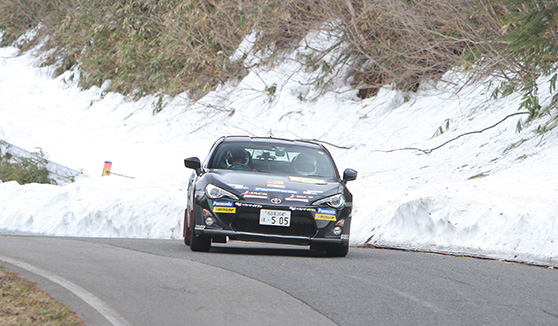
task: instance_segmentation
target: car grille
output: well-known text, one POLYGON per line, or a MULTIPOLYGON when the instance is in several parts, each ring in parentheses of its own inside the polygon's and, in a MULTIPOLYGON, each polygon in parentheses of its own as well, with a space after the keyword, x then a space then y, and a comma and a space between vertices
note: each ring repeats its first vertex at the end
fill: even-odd
POLYGON ((297 236, 303 236, 308 237, 313 236, 316 232, 316 228, 314 222, 309 217, 302 215, 291 215, 291 222, 290 227, 273 226, 259 225, 259 213, 240 213, 234 220, 231 226, 236 231, 278 235, 297 236))

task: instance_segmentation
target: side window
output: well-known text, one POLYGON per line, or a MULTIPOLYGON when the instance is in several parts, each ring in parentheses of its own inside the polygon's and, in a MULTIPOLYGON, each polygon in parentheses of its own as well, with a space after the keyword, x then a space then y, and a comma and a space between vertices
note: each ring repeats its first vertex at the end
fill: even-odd
POLYGON ((229 147, 228 144, 221 144, 216 150, 213 155, 210 159, 209 164, 209 168, 218 169, 226 169, 228 165, 226 161, 229 147))

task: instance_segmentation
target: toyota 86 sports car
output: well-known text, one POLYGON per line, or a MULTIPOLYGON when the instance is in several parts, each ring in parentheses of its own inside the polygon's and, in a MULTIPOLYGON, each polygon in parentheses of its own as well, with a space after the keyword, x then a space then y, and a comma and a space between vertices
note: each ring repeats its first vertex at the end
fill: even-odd
POLYGON ((324 250, 328 256, 342 257, 347 255, 349 248, 349 234, 352 211, 352 195, 346 187, 346 182, 357 179, 356 170, 346 168, 341 178, 329 151, 322 144, 306 141, 238 136, 229 136, 218 139, 211 149, 206 160, 202 163, 198 157, 191 157, 184 160, 185 166, 194 170, 188 184, 188 197, 184 223, 184 242, 194 251, 209 251, 212 243, 225 243, 229 240, 238 240, 303 245, 309 245, 311 249, 324 250))

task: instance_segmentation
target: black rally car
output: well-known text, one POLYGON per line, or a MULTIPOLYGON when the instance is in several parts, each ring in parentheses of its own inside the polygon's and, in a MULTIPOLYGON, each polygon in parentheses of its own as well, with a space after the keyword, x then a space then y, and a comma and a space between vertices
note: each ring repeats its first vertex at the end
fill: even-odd
POLYGON ((315 249, 323 249, 330 256, 346 256, 349 248, 349 233, 352 209, 352 195, 346 187, 347 181, 356 180, 357 172, 347 168, 341 178, 330 154, 323 145, 312 142, 281 139, 236 136, 218 138, 203 165, 196 156, 184 160, 185 166, 194 170, 188 184, 188 198, 184 224, 185 243, 194 251, 209 251, 212 242, 226 243, 227 239, 303 245, 309 245, 315 249))

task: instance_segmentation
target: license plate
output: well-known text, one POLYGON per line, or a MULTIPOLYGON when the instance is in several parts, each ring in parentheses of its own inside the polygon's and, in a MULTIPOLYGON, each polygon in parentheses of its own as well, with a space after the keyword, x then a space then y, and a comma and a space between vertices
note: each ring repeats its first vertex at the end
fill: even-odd
POLYGON ((260 225, 278 226, 289 227, 291 218, 291 211, 274 210, 262 209, 260 212, 260 225))

